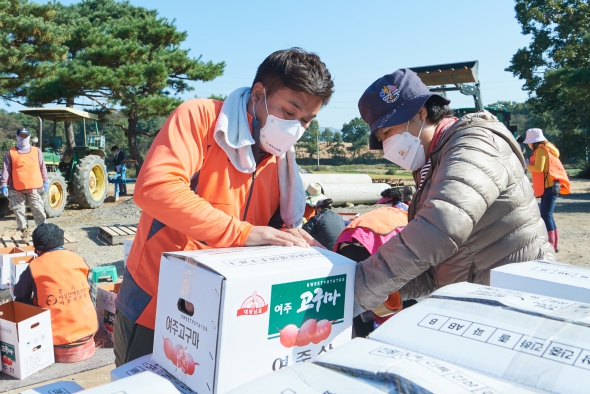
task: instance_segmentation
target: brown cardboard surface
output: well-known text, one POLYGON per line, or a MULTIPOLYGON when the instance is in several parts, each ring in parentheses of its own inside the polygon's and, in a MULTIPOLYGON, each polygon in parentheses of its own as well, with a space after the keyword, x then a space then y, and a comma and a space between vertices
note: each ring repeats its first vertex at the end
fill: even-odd
POLYGON ((14 264, 18 265, 19 264, 27 264, 31 262, 31 261, 36 257, 31 255, 29 256, 23 256, 11 258, 11 260, 14 264))
POLYGON ((114 283, 110 282, 111 283, 101 283, 96 286, 104 290, 111 292, 115 294, 118 294, 121 284, 121 282, 114 283))
POLYGON ((6 320, 14 323, 18 323, 36 315, 43 312, 44 309, 34 306, 18 302, 12 301, 7 303, 0 305, 0 319, 6 320))

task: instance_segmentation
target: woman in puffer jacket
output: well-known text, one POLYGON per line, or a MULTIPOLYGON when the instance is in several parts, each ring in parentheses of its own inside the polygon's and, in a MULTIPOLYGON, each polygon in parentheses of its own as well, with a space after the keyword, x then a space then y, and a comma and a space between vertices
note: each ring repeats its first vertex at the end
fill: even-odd
POLYGON ((445 285, 465 281, 489 285, 490 270, 501 265, 538 259, 555 260, 528 178, 524 175, 524 159, 516 141, 507 128, 486 110, 458 119, 453 117, 446 98, 430 92, 415 73, 408 69, 400 69, 377 80, 366 90, 359 101, 359 109, 362 117, 371 127, 370 149, 382 149, 385 158, 412 172, 418 187, 408 211, 408 224, 399 235, 390 239, 371 257, 357 264, 355 288, 355 299, 365 310, 371 310, 383 303, 391 293, 399 290, 403 300, 420 298, 445 285))
POLYGON ((559 150, 545 138, 541 129, 535 128, 527 130, 525 142, 534 151, 526 168, 532 173, 532 180, 535 197, 541 198, 540 205, 540 214, 545 224, 548 235, 549 242, 557 253, 559 249, 559 234, 553 216, 556 199, 559 194, 565 195, 570 194, 570 182, 565 170, 559 158, 559 150))

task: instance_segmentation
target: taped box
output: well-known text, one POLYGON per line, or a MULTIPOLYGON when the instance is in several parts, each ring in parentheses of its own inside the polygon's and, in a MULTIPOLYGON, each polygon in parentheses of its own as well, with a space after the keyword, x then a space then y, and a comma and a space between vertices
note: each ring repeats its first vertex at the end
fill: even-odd
POLYGON ((363 378, 365 382, 381 388, 386 392, 397 393, 467 394, 473 393, 488 394, 512 393, 513 394, 540 393, 540 391, 486 375, 444 361, 402 348, 363 338, 357 338, 331 352, 322 355, 313 363, 359 378, 363 378))
POLYGON ((121 283, 100 283, 97 285, 96 306, 99 325, 99 330, 102 331, 110 338, 111 342, 114 342, 113 331, 114 331, 115 313, 116 311, 115 302, 121 283))
POLYGON ((566 264, 544 261, 532 261, 528 262, 509 264, 496 268, 491 271, 490 282, 491 286, 562 298, 580 302, 590 302, 590 269, 566 264))
POLYGON ((0 248, 0 257, 1 261, 0 268, 0 290, 5 289, 9 289, 11 282, 11 263, 10 258, 27 255, 34 255, 34 247, 30 246, 23 246, 18 248, 0 248))
POLYGON ((21 274, 25 271, 29 264, 37 255, 34 252, 32 255, 28 254, 10 258, 10 267, 11 277, 10 294, 14 299, 14 286, 17 284, 21 274))
POLYGON ((296 363, 311 361, 321 354, 350 340, 351 334, 355 265, 353 261, 331 252, 314 248, 261 247, 257 248, 236 248, 164 254, 161 261, 154 342, 153 360, 196 392, 224 393, 242 384, 271 372, 296 363))
POLYGON ((2 372, 18 379, 23 379, 44 368, 54 363, 54 354, 50 311, 31 305, 11 301, 0 306, 0 349, 2 361, 2 372))
POLYGON ((463 282, 443 287, 431 294, 430 298, 451 299, 468 302, 472 302, 502 307, 515 310, 525 313, 537 315, 590 327, 590 303, 581 303, 574 301, 518 291, 463 282))
POLYGON ((498 306, 448 299, 429 298, 397 314, 370 335, 371 339, 410 350, 526 386, 555 393, 577 393, 588 392, 585 382, 590 380, 590 328, 564 320, 559 320, 498 306))
POLYGON ((18 394, 70 394, 77 393, 85 389, 73 381, 59 381, 53 383, 29 389, 25 391, 22 391, 18 394))
POLYGON ((82 391, 81 393, 88 394, 169 394, 179 393, 178 391, 170 381, 158 375, 148 371, 118 380, 96 387, 82 391))
POLYGON ((194 394, 196 393, 157 364, 157 363, 152 360, 152 354, 144 356, 125 364, 111 371, 111 381, 127 378, 130 376, 147 371, 154 373, 170 381, 180 393, 187 394, 194 394))
POLYGON ((229 392, 229 394, 258 394, 262 393, 291 394, 326 394, 330 393, 347 394, 381 394, 390 392, 372 386, 363 379, 356 379, 350 376, 310 363, 303 363, 294 365, 266 375, 245 384, 229 392))

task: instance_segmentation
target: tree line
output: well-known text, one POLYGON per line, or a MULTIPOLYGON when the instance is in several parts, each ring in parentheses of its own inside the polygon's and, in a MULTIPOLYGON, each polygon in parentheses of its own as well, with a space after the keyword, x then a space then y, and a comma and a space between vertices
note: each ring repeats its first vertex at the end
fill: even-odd
MULTIPOLYGON (((49 103, 82 107, 99 115, 102 122, 110 123, 120 130, 117 139, 128 147, 131 158, 138 161, 138 170, 143 162, 142 137, 152 138, 160 130, 147 127, 155 118, 168 116, 182 101, 179 94, 193 90, 189 81, 210 81, 223 74, 225 63, 204 62, 201 56, 193 57, 181 46, 187 37, 187 33, 178 31, 173 22, 158 16, 157 11, 112 0, 86 0, 67 6, 58 3, 38 4, 24 0, 0 0, 0 98, 7 102, 14 102, 29 106, 41 106, 49 103)), ((67 149, 75 148, 74 125, 66 122, 64 132, 67 149)))

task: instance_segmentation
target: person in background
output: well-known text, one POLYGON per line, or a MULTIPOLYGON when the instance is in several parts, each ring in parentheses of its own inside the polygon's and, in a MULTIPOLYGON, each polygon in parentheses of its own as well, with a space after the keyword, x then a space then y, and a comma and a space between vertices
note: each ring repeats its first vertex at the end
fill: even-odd
MULTIPOLYGON (((408 206, 401 201, 404 197, 403 192, 400 188, 391 188, 385 190, 381 193, 382 197, 376 204, 387 204, 387 206, 378 208, 364 214, 353 220, 340 235, 333 250, 338 253, 358 263, 365 260, 378 251, 378 249, 390 239, 400 233, 407 223, 407 214, 408 206)), ((406 301, 402 304, 400 294, 396 291, 389 295, 386 301, 374 312, 368 311, 353 318, 353 324, 354 336, 365 337, 396 313, 403 308, 413 305, 413 300, 406 301)))
POLYGON ((30 132, 24 128, 19 128, 16 133, 16 147, 11 148, 5 155, 0 184, 2 194, 9 198, 10 208, 14 211, 18 230, 22 232, 23 239, 28 239, 30 235, 26 213, 26 204, 28 203, 34 218, 36 226, 43 224, 46 218, 43 199, 39 191, 41 188, 46 194, 49 190, 49 182, 42 152, 36 147, 30 145, 30 132))
POLYGON ((312 218, 316 213, 315 205, 317 201, 326 199, 327 198, 322 192, 322 186, 318 183, 311 183, 306 190, 306 205, 304 213, 304 218, 305 222, 312 218))
POLYGON ((311 218, 303 225, 303 229, 307 232, 322 245, 329 250, 333 250, 336 242, 339 236, 345 227, 343 218, 338 213, 334 212, 332 207, 333 199, 323 199, 317 201, 315 204, 316 215, 311 218))
POLYGON ((381 198, 375 204, 387 204, 395 208, 401 209, 407 212, 408 210, 408 204, 406 204, 404 198, 403 189, 397 187, 386 189, 381 192, 381 198))
POLYGON ((403 191, 403 200, 402 200, 405 204, 409 206, 411 202, 416 191, 416 187, 415 186, 407 185, 409 186, 404 186, 403 191))
POLYGON ((366 310, 372 310, 381 304, 394 292, 399 291, 403 300, 418 299, 445 285, 465 281, 489 286, 491 269, 506 264, 538 259, 554 260, 555 256, 550 244, 528 180, 524 173, 524 158, 512 134, 496 117, 486 111, 466 115, 459 120, 453 116, 449 100, 431 91, 411 69, 401 69, 378 79, 366 89, 359 101, 360 115, 370 127, 369 148, 383 150, 384 158, 413 173, 417 189, 408 211, 408 223, 399 235, 391 238, 367 259, 357 264, 355 287, 355 301, 366 310))
POLYGON ((547 230, 549 241, 554 248, 555 252, 559 252, 559 234, 554 220, 553 213, 558 194, 566 195, 571 193, 569 178, 559 158, 559 150, 550 142, 545 138, 541 129, 533 128, 526 131, 526 139, 523 141, 534 151, 526 167, 532 174, 532 180, 535 197, 541 198, 540 207, 540 213, 547 230))
POLYGON ((40 225, 33 231, 32 240, 38 257, 32 260, 23 272, 14 287, 15 301, 34 305, 50 310, 54 347, 72 351, 71 348, 81 346, 92 347, 89 357, 93 354, 94 343, 93 338, 98 328, 96 311, 90 296, 90 287, 88 283, 88 276, 89 268, 83 258, 74 253, 63 248, 64 240, 64 231, 54 224, 46 223, 40 225))
MULTIPOLYGON (((114 156, 113 160, 117 174, 122 174, 123 166, 126 166, 123 162, 125 159, 125 154, 119 147, 115 145, 110 149, 114 156)), ((119 184, 120 190, 119 196, 126 196, 127 194, 126 183, 119 184)))
POLYGON ((160 259, 163 252, 264 245, 309 247, 322 245, 300 228, 305 207, 305 192, 295 157, 294 146, 323 106, 327 105, 333 93, 334 85, 331 74, 318 55, 296 48, 273 52, 260 64, 251 86, 238 88, 223 101, 208 99, 194 99, 181 104, 170 116, 153 142, 138 176, 133 200, 142 212, 116 301, 116 316, 114 328, 114 353, 117 366, 152 353, 158 294, 160 259))

